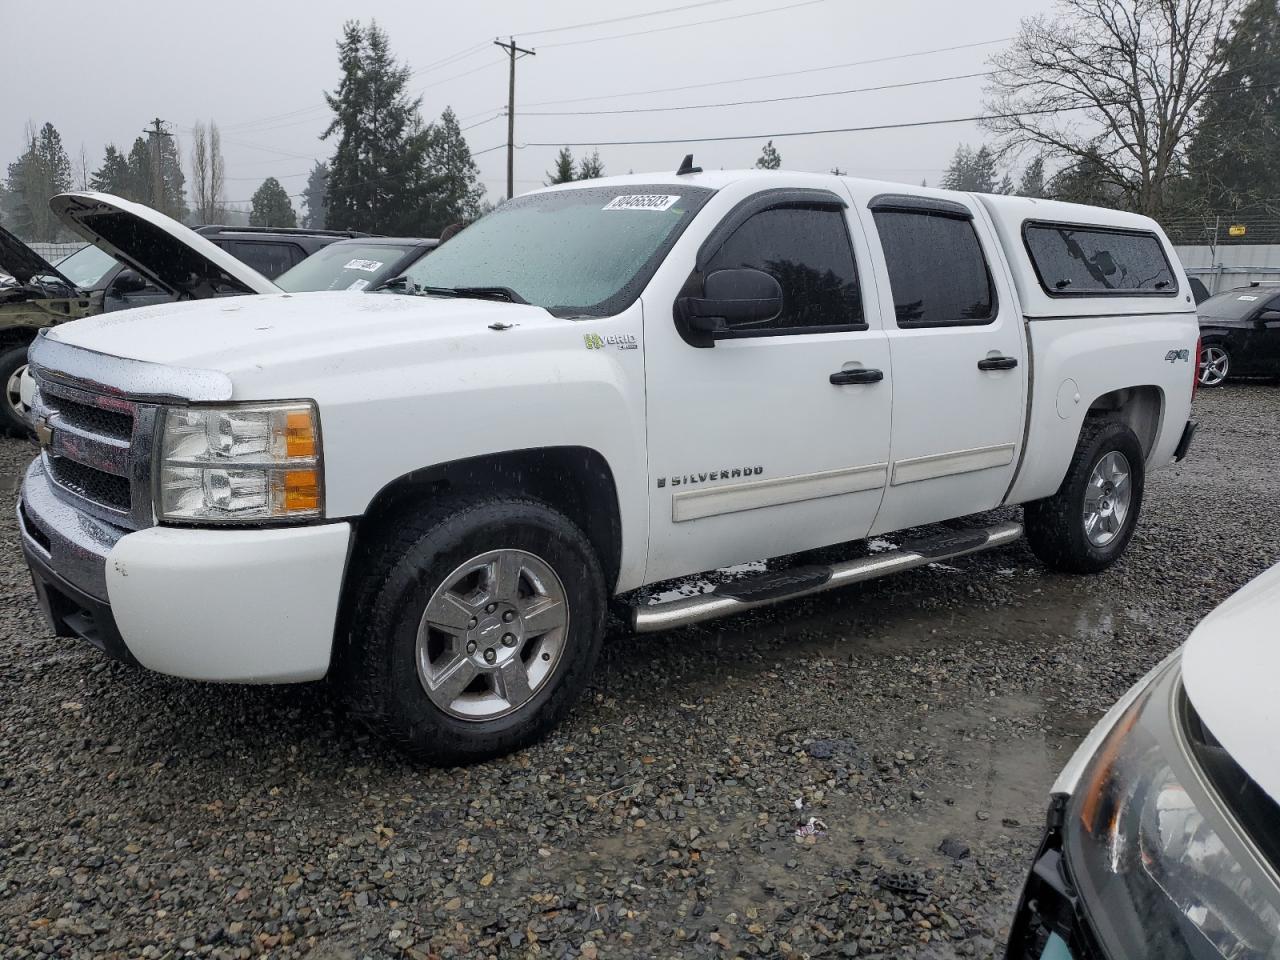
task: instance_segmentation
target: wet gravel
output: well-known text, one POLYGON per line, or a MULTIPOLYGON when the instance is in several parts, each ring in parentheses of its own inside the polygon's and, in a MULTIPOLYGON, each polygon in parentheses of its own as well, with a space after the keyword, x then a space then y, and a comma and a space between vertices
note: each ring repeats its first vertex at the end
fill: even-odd
MULTIPOLYGON (((1203 426, 1190 460, 1151 477, 1142 525, 1124 562, 1087 580, 1046 574, 1023 545, 731 620, 649 638, 613 637, 594 683, 568 723, 539 746, 502 760, 460 770, 418 769, 351 727, 323 687, 217 688, 168 679, 110 663, 77 641, 50 638, 35 608, 8 509, 0 525, 0 957, 447 957, 850 956, 984 957, 1000 951, 1054 774, 1095 719, 1130 683, 1181 641, 1200 616, 1280 557, 1275 534, 1280 477, 1274 469, 1280 387, 1253 383, 1201 394, 1196 409, 1203 426)), ((0 484, 8 497, 30 449, 16 441, 0 442, 0 484)))

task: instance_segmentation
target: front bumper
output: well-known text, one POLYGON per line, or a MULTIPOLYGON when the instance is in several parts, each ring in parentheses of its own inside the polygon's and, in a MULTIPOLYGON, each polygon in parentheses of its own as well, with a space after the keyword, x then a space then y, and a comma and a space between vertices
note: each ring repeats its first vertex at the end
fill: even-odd
POLYGON ((166 674, 199 680, 256 683, 297 682, 319 679, 328 671, 352 526, 345 522, 272 529, 217 530, 157 527, 129 533, 81 513, 57 498, 38 461, 29 468, 17 510, 22 543, 40 605, 56 634, 81 636, 110 655, 166 674))

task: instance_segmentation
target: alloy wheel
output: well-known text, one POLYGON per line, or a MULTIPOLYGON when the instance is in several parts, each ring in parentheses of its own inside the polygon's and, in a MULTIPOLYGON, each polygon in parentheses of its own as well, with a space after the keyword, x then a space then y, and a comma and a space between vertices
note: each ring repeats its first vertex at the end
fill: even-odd
POLYGON ((1225 349, 1219 346, 1212 345, 1202 348, 1199 360, 1199 381, 1202 386, 1218 386, 1226 380, 1229 370, 1229 357, 1225 349))
POLYGON ((529 702, 551 678, 564 650, 569 620, 568 600, 562 582, 550 565, 533 554, 512 548, 488 552, 465 562, 445 577, 426 605, 417 634, 416 662, 419 681, 433 704, 453 717, 474 721, 488 721, 510 714, 529 702))
POLYGON ((1112 450, 1103 456, 1093 468, 1086 488, 1083 511, 1084 530, 1089 542, 1096 547, 1104 547, 1113 541, 1123 530, 1129 513, 1132 497, 1131 468, 1126 456, 1117 450, 1112 450))

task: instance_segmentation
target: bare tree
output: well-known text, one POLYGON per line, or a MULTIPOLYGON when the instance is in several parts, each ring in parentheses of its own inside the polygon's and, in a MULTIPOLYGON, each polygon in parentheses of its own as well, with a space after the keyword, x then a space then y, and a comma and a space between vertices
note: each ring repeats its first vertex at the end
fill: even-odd
POLYGON ((987 126, 1000 137, 1006 153, 1030 148, 1064 162, 1068 168, 1087 167, 1131 209, 1153 216, 1161 213, 1166 190, 1181 172, 1185 150, 1199 126, 1205 95, 1218 85, 1225 68, 1222 44, 1240 0, 1058 0, 1054 15, 1024 18, 1014 44, 991 60, 997 69, 986 91, 987 126))
POLYGON ((224 218, 223 188, 224 178, 223 172, 224 164, 220 147, 220 136, 216 123, 211 122, 207 128, 203 122, 197 121, 192 130, 192 145, 190 158, 195 206, 194 214, 197 221, 204 224, 216 223, 224 218))
POLYGON ((77 169, 76 184, 78 189, 82 191, 88 191, 90 187, 91 173, 87 151, 85 146, 82 142, 79 152, 77 164, 77 169))

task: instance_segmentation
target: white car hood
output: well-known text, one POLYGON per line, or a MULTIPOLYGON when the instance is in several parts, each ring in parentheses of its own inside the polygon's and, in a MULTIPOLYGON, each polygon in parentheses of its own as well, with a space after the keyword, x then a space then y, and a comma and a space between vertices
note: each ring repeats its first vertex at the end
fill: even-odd
POLYGON ((144 205, 108 194, 91 192, 57 194, 49 200, 50 208, 62 222, 88 241, 135 270, 172 294, 197 299, 230 294, 269 293, 280 291, 271 281, 201 235, 171 218, 144 205))
POLYGON ((239 393, 294 376, 313 378, 360 370, 375 373, 424 351, 461 350, 463 342, 486 336, 520 337, 522 330, 568 324, 535 306, 469 299, 347 292, 247 296, 161 305, 99 315, 52 328, 47 335, 51 340, 105 354, 189 369, 220 371, 231 377, 239 393), (513 324, 510 332, 494 333, 491 323, 513 324))
POLYGON ((1280 729, 1280 698, 1277 694, 1276 678, 1280 673, 1280 564, 1250 582, 1207 616, 1188 638, 1182 657, 1183 688, 1208 730, 1216 737, 1232 758, 1271 798, 1280 803, 1280 755, 1275 748, 1280 729))

